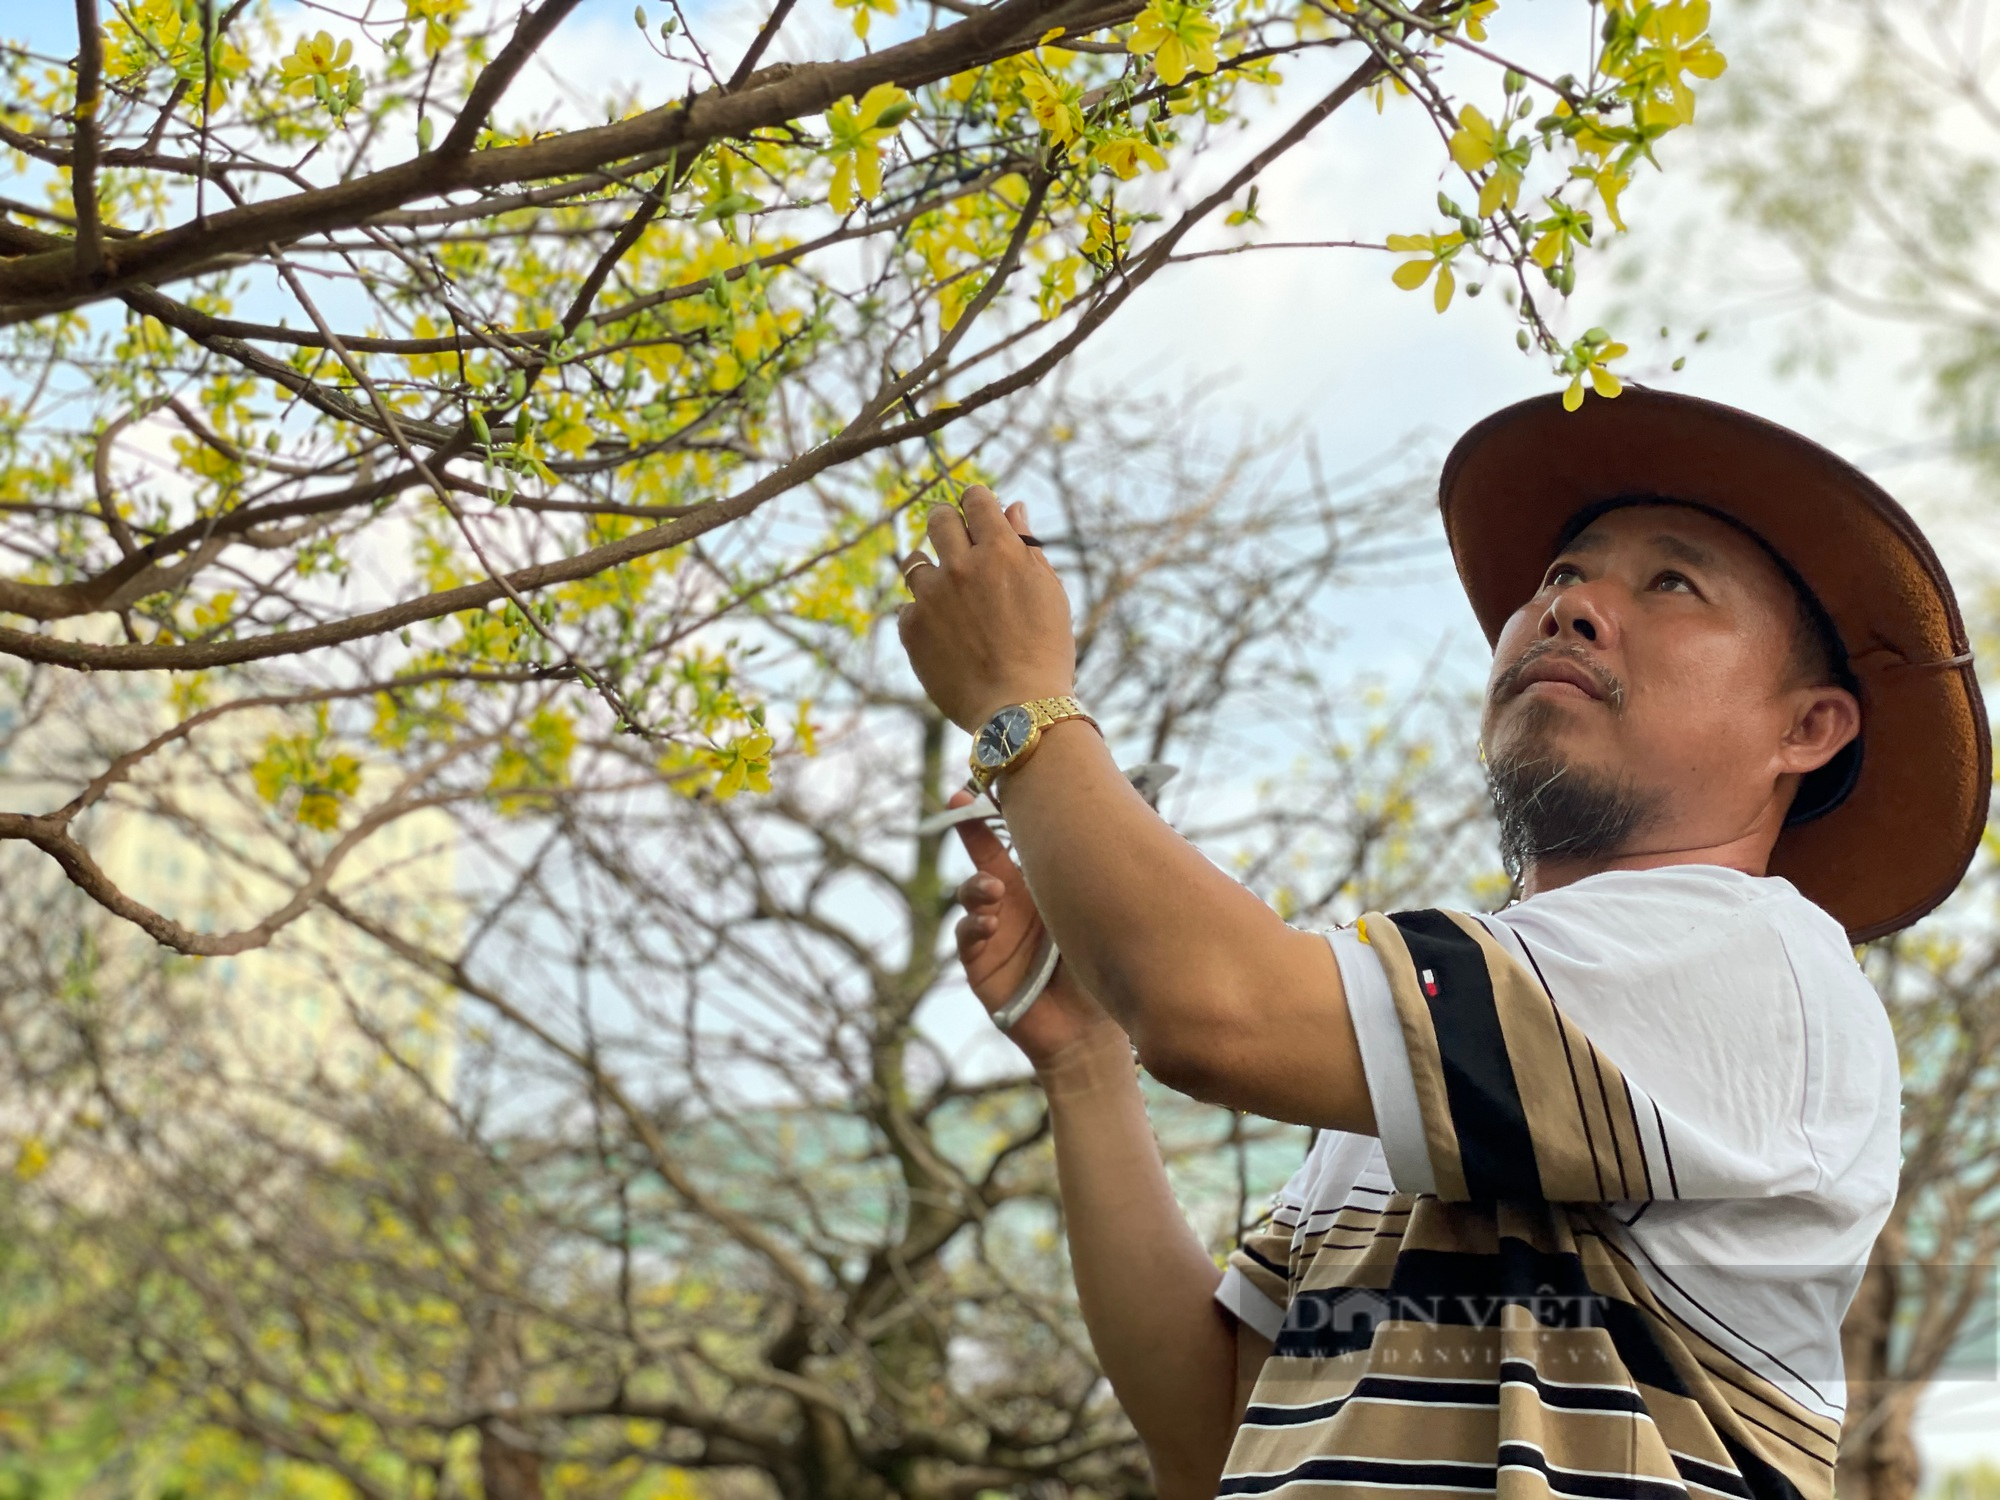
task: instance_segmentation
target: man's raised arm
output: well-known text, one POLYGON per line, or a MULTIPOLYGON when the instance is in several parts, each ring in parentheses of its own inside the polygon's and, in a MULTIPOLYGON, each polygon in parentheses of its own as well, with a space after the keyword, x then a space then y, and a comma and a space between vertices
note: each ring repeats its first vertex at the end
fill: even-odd
MULTIPOLYGON (((1371 1134, 1375 1128, 1357 1042, 1333 954, 1323 938, 1292 929, 1253 894, 1214 866, 1156 816, 1118 770, 1102 739, 1081 720, 1049 726, 1032 755, 999 780, 1009 829, 1037 905, 1077 980, 1122 1025, 1153 1075, 1195 1097, 1274 1118, 1371 1134)), ((964 496, 964 516, 944 505, 933 510, 928 531, 939 561, 905 565, 914 601, 903 610, 900 631, 914 667, 934 702, 958 724, 975 731, 1001 707, 1070 692, 1076 654, 1067 599, 1040 551, 1021 541, 1026 517, 1005 515, 991 492, 975 485, 964 496)))

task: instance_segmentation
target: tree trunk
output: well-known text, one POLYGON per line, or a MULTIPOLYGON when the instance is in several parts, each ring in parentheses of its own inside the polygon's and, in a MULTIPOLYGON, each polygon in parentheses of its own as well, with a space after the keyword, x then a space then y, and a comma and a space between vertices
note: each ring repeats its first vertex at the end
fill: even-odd
POLYGON ((1912 1432, 1915 1403, 1922 1390, 1893 1376, 1890 1361, 1890 1340, 1898 1291, 1894 1266, 1879 1258, 1871 1261, 1841 1330, 1848 1391, 1848 1407, 1835 1483, 1839 1500, 1915 1500, 1922 1474, 1912 1432))
POLYGON ((502 1425, 496 1422, 487 1422, 480 1429, 479 1461, 484 1500, 545 1500, 539 1454, 510 1441, 502 1425))

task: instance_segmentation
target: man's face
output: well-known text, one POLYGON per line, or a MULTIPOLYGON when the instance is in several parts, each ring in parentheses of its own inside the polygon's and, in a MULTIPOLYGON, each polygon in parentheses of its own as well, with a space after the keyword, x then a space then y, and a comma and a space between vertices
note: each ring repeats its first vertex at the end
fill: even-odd
POLYGON ((1551 562, 1539 591, 1510 618, 1496 646, 1481 735, 1505 824, 1509 798, 1570 795, 1575 817, 1555 816, 1554 844, 1518 840, 1512 851, 1528 862, 1550 853, 1639 854, 1715 847, 1779 825, 1798 775, 1823 762, 1851 737, 1859 713, 1842 690, 1802 683, 1796 669, 1797 607, 1788 582, 1757 543, 1724 522, 1688 508, 1660 505, 1620 508, 1597 519, 1551 562))

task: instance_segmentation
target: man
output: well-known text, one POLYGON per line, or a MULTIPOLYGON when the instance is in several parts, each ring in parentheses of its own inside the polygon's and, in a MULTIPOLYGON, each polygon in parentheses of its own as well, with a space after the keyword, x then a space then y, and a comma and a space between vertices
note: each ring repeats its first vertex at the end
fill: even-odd
POLYGON ((929 523, 937 560, 911 558, 902 637, 925 688, 975 739, 974 773, 999 795, 1020 866, 976 823, 958 945, 975 993, 996 1008, 1020 985, 1045 922, 1064 958, 1054 981, 1011 1031, 1046 1087, 1080 1303, 1105 1371, 1149 1452, 1162 1497, 1362 1490, 1830 1500, 1843 1403, 1838 1327, 1896 1190, 1899 1076, 1891 1031, 1849 945, 1913 922, 1955 887, 1984 828, 1990 750, 1965 635, 1945 574, 1910 519, 1864 476, 1800 437, 1714 403, 1631 389, 1568 415, 1553 397, 1516 405, 1473 428, 1447 460, 1439 498, 1460 577, 1495 652, 1481 736, 1504 848, 1522 897, 1499 914, 1375 913, 1330 936, 1295 931, 1181 840, 1133 792, 1071 700, 1075 652, 1063 590, 1013 510, 978 487, 929 523), (1271 1216, 1218 1273, 1173 1202, 1133 1077, 1132 1050, 1149 1072, 1196 1097, 1320 1129, 1271 1216))

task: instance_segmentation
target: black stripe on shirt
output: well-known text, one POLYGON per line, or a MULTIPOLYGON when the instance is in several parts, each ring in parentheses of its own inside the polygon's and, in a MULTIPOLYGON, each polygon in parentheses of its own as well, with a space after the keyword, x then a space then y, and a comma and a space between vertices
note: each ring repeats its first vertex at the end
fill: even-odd
POLYGON ((1606 1201, 1609 1196, 1606 1192, 1601 1161, 1591 1127, 1588 1107, 1567 1029, 1550 987, 1531 948, 1519 933, 1513 933, 1527 959, 1555 1017, 1555 1027, 1563 1046, 1565 1061, 1570 1075, 1587 1152, 1591 1160, 1597 1184, 1599 1201, 1606 1201))
POLYGON ((1225 1476, 1218 1490, 1218 1496, 1267 1494, 1292 1483, 1351 1484, 1388 1488, 1494 1491, 1497 1477, 1495 1466, 1422 1460, 1413 1461, 1328 1457, 1315 1457, 1280 1473, 1225 1476))
POLYGON ((1243 1421, 1244 1427, 1276 1427, 1308 1425, 1332 1418, 1352 1401, 1391 1401, 1425 1405, 1498 1407, 1500 1387, 1487 1380, 1465 1381, 1401 1378, 1371 1374, 1362 1378, 1348 1395, 1294 1407, 1257 1405, 1247 1407, 1243 1421))
POLYGON ((1784 1473, 1757 1454, 1745 1444, 1720 1430, 1717 1435, 1742 1476, 1751 1500, 1803 1500, 1801 1492, 1784 1473))
POLYGON ((1753 1491, 1741 1474, 1734 1470, 1711 1464, 1677 1452, 1669 1452, 1677 1469, 1688 1484, 1712 1491, 1736 1497, 1740 1500, 1753 1500, 1753 1491))
POLYGON ((1565 1469, 1550 1463, 1543 1452, 1532 1444, 1517 1442, 1503 1442, 1499 1447, 1499 1467, 1531 1470, 1542 1475, 1552 1493, 1587 1500, 1685 1500, 1685 1487, 1680 1481, 1635 1475, 1589 1473, 1565 1469))
POLYGON ((1534 1389, 1541 1405, 1554 1409, 1632 1415, 1646 1415, 1646 1407, 1636 1390, 1621 1386, 1602 1384, 1571 1384, 1544 1380, 1535 1366, 1525 1361, 1508 1359, 1501 1362, 1500 1382, 1529 1386, 1534 1389))
POLYGON ((1441 911, 1427 910, 1392 914, 1411 957, 1420 989, 1436 989, 1427 999, 1438 1044, 1448 1104, 1470 1199, 1537 1200, 1543 1196, 1532 1140, 1498 1015, 1485 955, 1480 945, 1441 911), (1429 970, 1434 982, 1426 987, 1422 975, 1429 970))
POLYGON ((1669 1176, 1669 1183, 1672 1196, 1677 1199, 1681 1196, 1679 1189, 1670 1147, 1664 1127, 1663 1117, 1656 1102, 1651 1100, 1656 1126, 1669 1176))
POLYGON ((1354 1401, 1389 1401, 1419 1405, 1493 1407, 1499 1405, 1501 1384, 1525 1385, 1534 1389, 1541 1404, 1549 1409, 1620 1415, 1648 1415, 1636 1391, 1621 1387, 1569 1385, 1546 1381, 1526 1361, 1502 1361, 1500 1381, 1397 1377, 1369 1373, 1345 1396, 1293 1406, 1250 1405, 1241 1423, 1246 1427, 1269 1428, 1308 1425, 1328 1420, 1354 1401))
POLYGON ((1252 1243, 1247 1240, 1238 1245, 1239 1252, 1259 1267, 1282 1279, 1289 1279, 1289 1266, 1276 1263, 1258 1252, 1252 1243))

